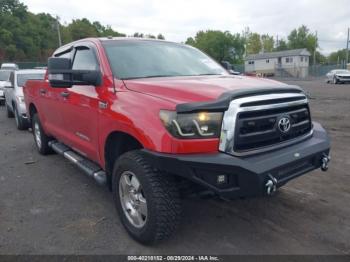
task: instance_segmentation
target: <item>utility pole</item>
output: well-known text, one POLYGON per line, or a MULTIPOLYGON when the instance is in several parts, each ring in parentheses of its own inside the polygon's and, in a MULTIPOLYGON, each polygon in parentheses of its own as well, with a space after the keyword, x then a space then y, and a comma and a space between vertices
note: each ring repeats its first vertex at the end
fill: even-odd
POLYGON ((315 43, 314 54, 313 57, 314 55, 313 59, 314 57, 313 61, 314 59, 313 63, 315 68, 316 64, 316 52, 318 39, 317 34, 318 36, 317 30, 315 36, 316 36, 315 43))
POLYGON ((350 34, 350 28, 348 28, 347 42, 346 51, 346 61, 345 65, 347 68, 347 64, 349 63, 349 44, 350 38, 349 40, 350 34))
POLYGON ((58 43, 59 47, 62 46, 61 36, 60 29, 59 18, 60 17, 56 16, 56 24, 58 36, 58 43))

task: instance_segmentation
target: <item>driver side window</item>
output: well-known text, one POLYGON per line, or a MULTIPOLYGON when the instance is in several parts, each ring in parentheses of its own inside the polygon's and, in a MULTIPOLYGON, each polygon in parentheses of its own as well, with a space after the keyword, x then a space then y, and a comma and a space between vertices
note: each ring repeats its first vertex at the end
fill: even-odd
POLYGON ((98 64, 95 56, 92 50, 87 48, 78 48, 76 52, 72 67, 73 70, 97 70, 98 68, 98 64))

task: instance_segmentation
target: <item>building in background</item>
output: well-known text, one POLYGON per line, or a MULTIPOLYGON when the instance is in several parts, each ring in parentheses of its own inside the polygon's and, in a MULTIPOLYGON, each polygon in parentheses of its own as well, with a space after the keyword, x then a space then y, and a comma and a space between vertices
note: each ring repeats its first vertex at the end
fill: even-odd
POLYGON ((297 49, 291 50, 264 53, 254 54, 248 55, 245 59, 245 73, 254 73, 263 75, 268 76, 283 76, 303 78, 307 77, 309 72, 309 61, 311 54, 307 49, 297 49))

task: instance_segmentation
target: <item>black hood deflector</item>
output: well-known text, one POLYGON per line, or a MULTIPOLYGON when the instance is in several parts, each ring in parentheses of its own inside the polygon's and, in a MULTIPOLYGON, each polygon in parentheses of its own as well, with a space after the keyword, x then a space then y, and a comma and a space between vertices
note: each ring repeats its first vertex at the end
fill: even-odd
POLYGON ((176 111, 179 113, 192 113, 201 111, 214 112, 222 112, 227 110, 231 101, 240 98, 248 96, 252 96, 269 94, 284 93, 305 93, 300 87, 292 85, 288 86, 282 87, 251 88, 247 88, 225 92, 217 99, 211 101, 190 103, 178 104, 176 107, 176 111))

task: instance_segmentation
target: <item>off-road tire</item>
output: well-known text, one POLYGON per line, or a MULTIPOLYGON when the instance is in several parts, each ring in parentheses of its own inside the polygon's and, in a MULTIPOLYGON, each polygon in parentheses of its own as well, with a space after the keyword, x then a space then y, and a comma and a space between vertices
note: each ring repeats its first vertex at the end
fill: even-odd
POLYGON ((142 151, 136 150, 124 154, 117 159, 114 165, 112 181, 113 195, 115 205, 121 220, 128 233, 137 241, 141 243, 150 245, 162 240, 169 238, 176 229, 179 223, 181 215, 181 204, 180 197, 177 185, 172 176, 164 174, 150 165, 145 158, 142 151), (147 203, 147 208, 148 212, 146 222, 143 227, 138 228, 131 224, 124 212, 121 202, 119 191, 119 183, 121 175, 127 171, 133 172, 137 177, 142 187, 147 203))
POLYGON ((7 118, 13 118, 14 116, 13 112, 11 110, 7 104, 6 105, 6 112, 7 118))
POLYGON ((52 149, 50 148, 48 143, 52 140, 52 138, 46 135, 42 127, 38 114, 37 113, 33 115, 32 120, 32 129, 34 137, 34 140, 37 147, 38 152, 43 155, 46 155, 52 153, 52 149), (36 133, 36 125, 38 125, 37 127, 39 128, 40 134, 36 133), (37 140, 37 134, 38 136, 38 140, 40 137, 41 143, 41 145, 40 146, 37 140))

